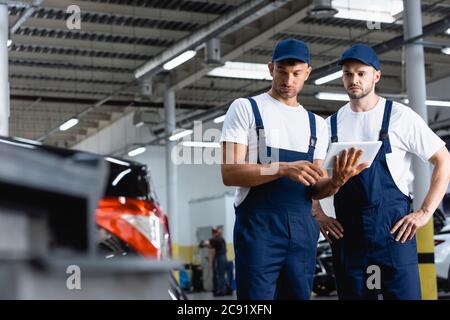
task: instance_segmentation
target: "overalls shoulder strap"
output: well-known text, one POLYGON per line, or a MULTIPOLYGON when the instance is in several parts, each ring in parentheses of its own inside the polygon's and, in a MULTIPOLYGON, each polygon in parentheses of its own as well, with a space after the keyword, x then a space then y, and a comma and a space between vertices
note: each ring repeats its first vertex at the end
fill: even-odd
POLYGON ((331 126, 331 142, 333 143, 338 142, 337 127, 337 118, 338 112, 337 112, 332 115, 330 120, 331 126))
MULTIPOLYGON (((263 134, 263 137, 264 141, 260 141, 260 131, 264 130, 264 126, 260 112, 258 106, 256 102, 253 98, 249 97, 248 98, 249 102, 250 102, 255 120, 256 131, 257 137, 257 142, 258 148, 260 148, 264 145, 265 146, 265 134, 263 134)), ((271 148, 267 148, 267 156, 270 160, 271 154, 271 148)), ((259 164, 261 163, 260 158, 260 150, 258 150, 257 163, 259 164)))
POLYGON ((260 113, 256 102, 253 98, 250 97, 246 98, 248 99, 251 105, 255 120, 256 130, 257 136, 259 141, 259 131, 264 129, 264 127, 260 113))
POLYGON ((316 122, 315 115, 311 112, 308 111, 309 120, 310 128, 310 133, 309 146, 308 153, 311 160, 312 161, 313 159, 315 148, 317 141, 316 126, 316 122))
POLYGON ((382 127, 380 131, 379 138, 380 141, 382 141, 385 147, 385 151, 386 153, 390 153, 392 152, 389 138, 389 126, 393 102, 390 100, 386 100, 383 118, 382 127))

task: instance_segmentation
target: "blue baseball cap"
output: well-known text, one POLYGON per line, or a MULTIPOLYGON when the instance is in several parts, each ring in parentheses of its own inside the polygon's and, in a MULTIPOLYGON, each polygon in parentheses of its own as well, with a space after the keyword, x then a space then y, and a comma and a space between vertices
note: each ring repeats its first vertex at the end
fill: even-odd
POLYGON ((366 45, 362 44, 355 44, 344 52, 341 57, 339 61, 339 65, 343 65, 347 60, 357 60, 365 64, 373 67, 377 70, 381 69, 380 63, 377 55, 375 51, 370 47, 366 45))
POLYGON ((310 56, 309 51, 307 45, 303 42, 299 40, 293 39, 286 39, 277 43, 277 44, 273 52, 272 58, 272 62, 277 62, 290 59, 298 60, 310 64, 310 56))

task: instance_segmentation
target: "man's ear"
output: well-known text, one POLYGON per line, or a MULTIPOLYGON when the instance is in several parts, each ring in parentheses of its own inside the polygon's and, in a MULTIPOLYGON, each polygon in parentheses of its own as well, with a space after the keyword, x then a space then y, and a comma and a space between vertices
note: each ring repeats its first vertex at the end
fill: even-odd
POLYGON ((312 71, 312 68, 309 64, 308 67, 306 71, 306 77, 304 81, 308 80, 309 76, 310 75, 312 71))
POLYGON ((380 81, 381 77, 381 71, 379 70, 375 70, 375 74, 374 77, 375 83, 378 83, 380 81))
POLYGON ((275 66, 273 62, 268 62, 268 66, 269 70, 271 76, 273 77, 274 66, 275 66))

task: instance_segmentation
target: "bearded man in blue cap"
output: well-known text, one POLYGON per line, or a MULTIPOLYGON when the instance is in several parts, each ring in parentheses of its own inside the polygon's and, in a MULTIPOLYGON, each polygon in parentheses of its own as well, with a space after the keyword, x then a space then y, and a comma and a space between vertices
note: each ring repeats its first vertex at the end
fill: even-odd
POLYGON ((351 101, 327 119, 331 142, 381 141, 382 145, 372 165, 348 181, 334 196, 334 204, 337 221, 325 215, 317 203, 313 204, 316 218, 326 236, 333 236, 332 245, 338 295, 340 299, 377 299, 380 293, 386 299, 421 299, 421 293, 415 233, 429 221, 446 192, 450 177, 450 157, 444 143, 412 109, 399 103, 391 101, 379 96, 375 92, 375 87, 381 77, 381 69, 379 60, 373 49, 363 44, 356 44, 344 52, 339 62, 342 66, 344 87, 351 101), (421 209, 415 212, 410 211, 412 184, 414 178, 411 161, 414 155, 434 165, 430 188, 422 204, 421 209), (379 266, 381 278, 381 290, 371 290, 367 284, 369 266, 379 266))
POLYGON ((350 178, 363 170, 365 165, 356 165, 362 152, 354 150, 349 151, 348 160, 329 178, 325 178, 320 166, 325 156, 328 143, 328 135, 325 120, 308 111, 298 102, 297 97, 311 71, 309 51, 304 42, 294 39, 286 39, 277 44, 268 67, 273 79, 271 88, 268 92, 249 98, 236 99, 231 105, 226 115, 221 138, 223 155, 222 176, 225 186, 238 186, 235 199, 236 220, 234 230, 234 240, 237 294, 238 299, 309 299, 314 275, 319 227, 312 214, 312 198, 319 199, 333 194, 350 178))

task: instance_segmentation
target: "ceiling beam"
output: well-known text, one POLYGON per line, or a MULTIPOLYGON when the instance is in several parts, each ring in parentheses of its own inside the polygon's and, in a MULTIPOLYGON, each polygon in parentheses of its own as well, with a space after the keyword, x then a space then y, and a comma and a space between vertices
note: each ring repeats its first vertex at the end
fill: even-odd
MULTIPOLYGON (((235 43, 234 47, 223 52, 221 59, 223 61, 233 60, 243 54, 249 49, 254 47, 265 41, 278 32, 283 30, 289 26, 293 25, 306 16, 310 2, 302 0, 297 0, 285 6, 257 21, 260 29, 253 32, 242 32, 242 29, 231 34, 226 37, 228 43, 235 43)), ((213 68, 196 65, 194 68, 192 64, 186 64, 185 69, 194 71, 187 71, 177 70, 171 74, 172 89, 177 91, 186 86, 196 81, 208 73, 213 68)))

